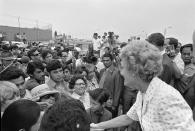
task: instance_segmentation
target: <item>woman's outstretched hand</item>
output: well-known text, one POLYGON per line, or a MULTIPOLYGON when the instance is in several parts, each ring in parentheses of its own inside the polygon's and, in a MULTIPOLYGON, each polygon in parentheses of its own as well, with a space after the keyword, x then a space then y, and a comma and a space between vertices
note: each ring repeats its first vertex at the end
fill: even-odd
POLYGON ((99 128, 98 125, 99 124, 91 123, 90 126, 90 131, 104 131, 104 129, 99 128))

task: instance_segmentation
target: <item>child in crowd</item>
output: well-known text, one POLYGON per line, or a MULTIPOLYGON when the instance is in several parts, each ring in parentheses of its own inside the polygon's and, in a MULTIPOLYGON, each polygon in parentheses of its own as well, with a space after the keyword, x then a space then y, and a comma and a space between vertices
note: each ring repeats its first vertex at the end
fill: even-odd
MULTIPOLYGON (((105 89, 101 88, 97 88, 97 89, 89 91, 90 99, 90 107, 87 111, 88 116, 89 116, 91 124, 92 123, 97 123, 105 121, 112 119, 112 113, 105 108, 104 109, 104 104, 106 103, 109 98, 109 94, 105 89)), ((112 129, 109 129, 109 131, 112 131, 112 129)))

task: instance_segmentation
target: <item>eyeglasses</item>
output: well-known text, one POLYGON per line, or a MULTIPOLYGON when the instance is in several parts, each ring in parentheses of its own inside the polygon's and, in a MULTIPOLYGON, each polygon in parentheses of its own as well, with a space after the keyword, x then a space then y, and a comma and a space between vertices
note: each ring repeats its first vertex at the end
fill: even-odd
POLYGON ((69 71, 64 71, 64 73, 69 73, 69 71))
POLYGON ((80 86, 84 86, 86 84, 84 83, 75 83, 75 85, 80 86))
POLYGON ((41 54, 38 53, 36 54, 33 55, 35 56, 39 56, 41 54))

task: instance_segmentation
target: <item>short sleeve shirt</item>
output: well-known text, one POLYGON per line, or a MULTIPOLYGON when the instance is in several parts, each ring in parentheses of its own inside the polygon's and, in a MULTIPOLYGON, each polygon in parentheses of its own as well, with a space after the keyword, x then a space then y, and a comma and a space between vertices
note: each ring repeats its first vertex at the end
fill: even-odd
POLYGON ((195 131, 195 123, 193 119, 192 111, 189 106, 177 90, 167 84, 159 79, 160 78, 154 78, 149 85, 148 89, 147 90, 144 94, 140 92, 138 92, 136 101, 129 111, 127 112, 127 116, 136 121, 139 121, 141 125, 142 131, 195 131))

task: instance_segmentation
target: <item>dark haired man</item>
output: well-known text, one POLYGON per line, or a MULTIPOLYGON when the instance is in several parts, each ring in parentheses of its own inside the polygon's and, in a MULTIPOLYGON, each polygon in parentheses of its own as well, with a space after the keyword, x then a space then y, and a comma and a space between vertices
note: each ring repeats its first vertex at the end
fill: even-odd
POLYGON ((184 73, 184 74, 186 77, 187 82, 185 94, 184 95, 183 94, 184 98, 189 105, 193 111, 194 119, 195 121, 195 66, 192 61, 193 57, 193 45, 191 44, 188 44, 184 45, 180 48, 181 56, 185 64, 184 73))
POLYGON ((93 47, 94 53, 99 55, 100 53, 101 41, 102 40, 98 38, 98 33, 94 33, 93 36, 93 41, 92 39, 93 43, 93 47))
POLYGON ((49 88, 53 89, 57 89, 58 91, 67 95, 69 95, 68 83, 64 81, 64 76, 62 66, 60 62, 61 61, 55 60, 50 61, 47 65, 46 68, 46 69, 49 75, 49 77, 50 77, 48 82, 46 83, 49 87, 49 88))
POLYGON ((53 59, 53 56, 51 50, 42 50, 41 56, 44 63, 45 64, 46 64, 53 59))
POLYGON ((0 74, 0 81, 8 81, 14 83, 18 88, 20 92, 20 97, 23 98, 31 99, 32 98, 30 92, 27 90, 26 90, 24 85, 25 81, 25 76, 24 72, 20 69, 19 69, 14 66, 10 66, 12 67, 7 68, 5 71, 0 74))
POLYGON ((17 45, 13 45, 9 48, 11 48, 11 51, 16 58, 20 55, 20 51, 18 46, 17 45))
POLYGON ((35 87, 41 84, 44 84, 45 82, 45 77, 44 68, 45 68, 41 62, 39 61, 33 61, 29 63, 27 67, 27 73, 30 77, 31 78, 27 80, 25 84, 26 89, 31 90, 35 87))
POLYGON ((163 65, 163 70, 160 76, 158 77, 168 84, 171 84, 174 80, 175 78, 179 78, 181 74, 179 70, 176 65, 165 52, 164 48, 165 40, 164 36, 160 33, 154 33, 150 35, 149 34, 148 40, 147 38, 148 42, 149 42, 155 46, 159 49, 161 54, 163 57, 162 63, 163 65))
POLYGON ((40 61, 41 59, 40 53, 39 52, 37 48, 33 48, 29 50, 27 54, 28 56, 31 60, 32 61, 40 61))
MULTIPOLYGON (((97 123, 105 121, 112 119, 112 116, 111 112, 107 110, 104 106, 105 102, 106 103, 109 98, 109 93, 102 88, 97 88, 97 89, 89 91, 90 98, 91 96, 90 103, 91 106, 88 110, 87 108, 87 113, 91 121, 91 123, 97 123)), ((111 128, 109 131, 113 131, 111 128)))
POLYGON ((193 45, 191 44, 187 44, 183 46, 180 48, 181 56, 182 60, 183 59, 185 66, 184 70, 184 74, 188 76, 193 76, 191 75, 195 74, 195 66, 192 62, 193 54, 193 45))
POLYGON ((168 44, 167 49, 169 50, 167 54, 168 54, 168 55, 176 65, 178 68, 181 74, 183 74, 184 68, 184 63, 182 59, 181 60, 181 55, 179 51, 180 46, 179 46, 180 44, 176 38, 170 37, 171 38, 166 38, 167 44, 168 44))
POLYGON ((115 66, 114 68, 113 61, 113 56, 110 54, 104 54, 102 57, 103 65, 104 63, 105 68, 100 71, 100 78, 99 87, 102 88, 107 89, 110 94, 110 98, 107 105, 108 109, 108 110, 112 112, 112 116, 115 117, 117 116, 120 97, 121 97, 121 93, 123 89, 124 85, 123 86, 124 82, 122 76, 121 76, 119 71, 115 66))

